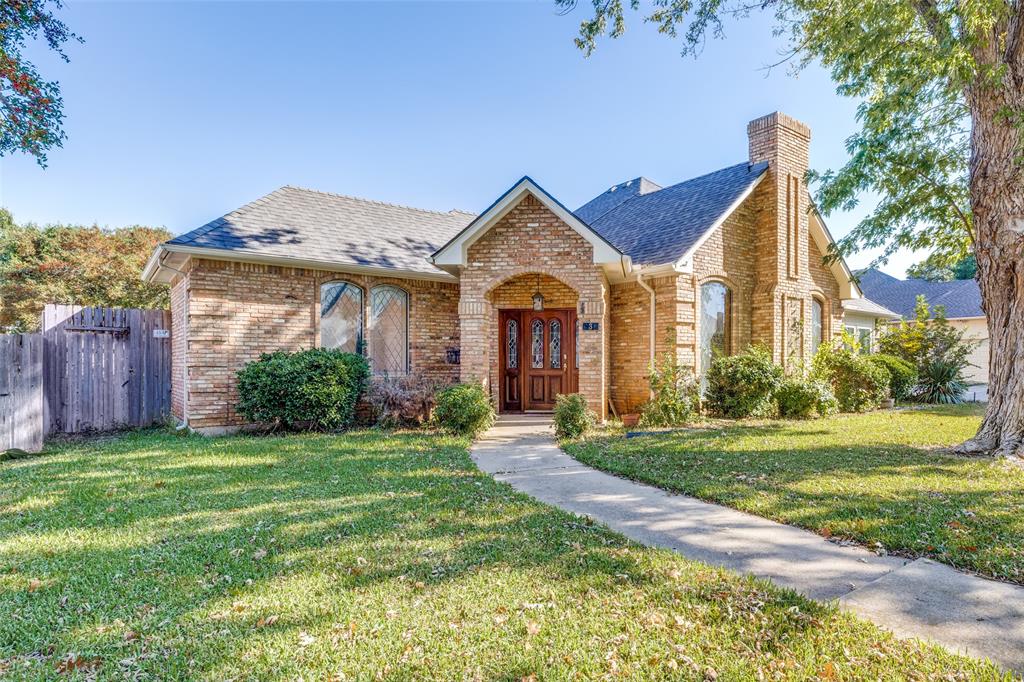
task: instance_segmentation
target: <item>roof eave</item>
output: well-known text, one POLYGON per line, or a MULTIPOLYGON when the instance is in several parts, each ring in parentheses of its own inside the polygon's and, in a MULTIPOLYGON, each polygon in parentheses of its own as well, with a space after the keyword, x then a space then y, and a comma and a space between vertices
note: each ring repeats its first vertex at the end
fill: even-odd
POLYGON ((532 194, 553 213, 594 247, 593 260, 595 264, 609 265, 621 263, 624 256, 622 252, 528 176, 524 176, 507 190, 484 211, 447 243, 431 255, 428 260, 438 268, 462 267, 467 263, 467 249, 487 232, 492 226, 511 211, 527 193, 532 194))
POLYGON ((457 282, 459 278, 439 269, 436 273, 398 268, 342 263, 312 259, 305 259, 283 256, 260 254, 243 251, 190 246, 165 242, 157 247, 143 271, 143 278, 147 281, 154 281, 162 267, 161 254, 173 253, 214 260, 255 263, 344 273, 374 275, 404 279, 416 279, 449 282, 457 282))

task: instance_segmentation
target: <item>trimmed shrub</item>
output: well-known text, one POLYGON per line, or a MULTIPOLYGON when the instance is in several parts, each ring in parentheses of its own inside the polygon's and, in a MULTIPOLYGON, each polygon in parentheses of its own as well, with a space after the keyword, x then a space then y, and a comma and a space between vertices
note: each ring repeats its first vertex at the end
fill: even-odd
POLYGON ((726 417, 737 418, 770 416, 774 406, 774 395, 783 378, 783 369, 772 362, 769 352, 765 348, 753 347, 739 355, 716 358, 706 374, 705 404, 712 413, 726 417))
POLYGON ((350 425, 353 419, 355 405, 365 386, 369 371, 367 360, 360 355, 342 352, 338 350, 317 348, 291 353, 283 351, 263 354, 259 359, 248 364, 238 372, 239 413, 249 422, 266 423, 288 429, 304 428, 331 429, 350 425))
POLYGON ((664 427, 681 425, 692 421, 699 413, 700 385, 691 368, 685 367, 679 363, 675 353, 665 353, 660 362, 652 362, 649 371, 649 381, 652 393, 651 399, 643 406, 639 424, 645 427, 664 427))
POLYGON ((495 419, 494 409, 489 397, 480 384, 472 383, 468 384, 457 384, 441 390, 436 397, 436 405, 433 415, 434 422, 441 428, 452 433, 474 437, 481 433, 491 426, 495 419))
POLYGON ((936 360, 925 366, 915 393, 916 399, 922 402, 937 404, 953 404, 960 403, 967 388, 963 379, 960 366, 955 362, 936 360))
POLYGON ((889 384, 889 376, 886 370, 854 351, 837 344, 822 344, 813 359, 813 376, 830 384, 837 400, 840 410, 844 412, 861 412, 876 408, 886 396, 889 384))
POLYGON ((795 419, 808 419, 834 413, 838 408, 837 401, 829 384, 819 379, 786 378, 780 385, 775 395, 780 417, 795 419))
POLYGON ((882 368, 888 375, 888 385, 890 397, 898 401, 906 400, 912 393, 918 381, 918 374, 916 368, 909 362, 899 357, 886 354, 874 354, 865 357, 866 359, 882 368))
POLYGON ((407 426, 421 426, 430 419, 438 390, 441 385, 438 381, 425 378, 421 375, 413 373, 408 375, 378 376, 371 380, 368 395, 373 412, 378 425, 388 428, 407 426))
POLYGON ((578 438, 593 428, 596 423, 596 415, 590 410, 586 398, 581 394, 575 393, 573 394, 560 394, 556 396, 556 404, 554 410, 554 421, 556 436, 560 438, 578 438))

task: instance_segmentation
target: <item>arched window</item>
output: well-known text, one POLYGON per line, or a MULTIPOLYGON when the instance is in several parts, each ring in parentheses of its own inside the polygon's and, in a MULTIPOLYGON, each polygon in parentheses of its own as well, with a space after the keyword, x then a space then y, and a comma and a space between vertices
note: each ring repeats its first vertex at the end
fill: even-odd
POLYGON ((409 298, 407 292, 397 287, 389 285, 375 286, 371 291, 370 352, 370 360, 373 371, 378 374, 406 374, 409 369, 409 349, 408 330, 409 298))
POLYGON ((719 282, 710 282, 701 286, 700 349, 700 373, 705 373, 715 358, 731 353, 729 341, 730 334, 731 294, 727 286, 719 282))
POLYGON ((818 298, 812 298, 811 317, 811 353, 812 355, 817 351, 823 340, 823 304, 818 298))
POLYGON ((363 353, 363 291, 357 286, 349 282, 337 281, 323 284, 320 289, 321 306, 320 315, 320 346, 352 353, 363 353))

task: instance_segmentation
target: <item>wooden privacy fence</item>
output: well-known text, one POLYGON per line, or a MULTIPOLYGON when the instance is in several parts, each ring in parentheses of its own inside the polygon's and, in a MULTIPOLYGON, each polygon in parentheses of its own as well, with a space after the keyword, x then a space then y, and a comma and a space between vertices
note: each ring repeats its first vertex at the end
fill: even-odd
POLYGON ((50 304, 44 308, 42 334, 0 336, 0 451, 12 447, 38 451, 46 434, 110 430, 125 427, 147 426, 162 421, 170 414, 170 316, 169 311, 86 307, 50 304))
POLYGON ((13 447, 35 452, 41 449, 45 432, 43 416, 43 389, 42 360, 43 340, 40 334, 19 334, 15 335, 0 335, 0 453, 13 447))
POLYGON ((150 425, 168 417, 170 404, 170 315, 169 311, 69 306, 50 304, 44 308, 42 333, 44 344, 44 418, 48 433, 60 432, 69 433, 150 425))

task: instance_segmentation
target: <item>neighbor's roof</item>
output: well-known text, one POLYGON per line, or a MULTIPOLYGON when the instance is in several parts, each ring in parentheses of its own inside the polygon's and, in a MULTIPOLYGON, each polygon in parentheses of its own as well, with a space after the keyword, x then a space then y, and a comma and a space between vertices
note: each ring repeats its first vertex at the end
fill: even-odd
POLYGON ((938 305, 944 306, 946 317, 951 319, 958 318, 983 317, 984 313, 981 306, 981 296, 978 284, 974 279, 945 282, 933 282, 921 279, 900 280, 876 269, 870 269, 860 274, 860 287, 866 297, 894 311, 903 318, 913 318, 918 295, 924 295, 929 305, 933 308, 938 305))
POLYGON ((853 299, 842 299, 842 305, 845 311, 859 313, 881 318, 892 319, 900 317, 897 313, 867 298, 853 299))
POLYGON ((170 240, 167 244, 229 250, 237 253, 331 262, 340 265, 366 266, 435 274, 439 271, 426 260, 430 254, 456 234, 473 219, 474 214, 459 211, 441 212, 413 208, 290 186, 285 186, 201 227, 170 240))
POLYGON ((676 262, 701 240, 757 182, 769 167, 766 161, 756 164, 742 163, 664 188, 644 178, 639 178, 614 186, 575 211, 578 217, 638 264, 659 264, 676 262))

